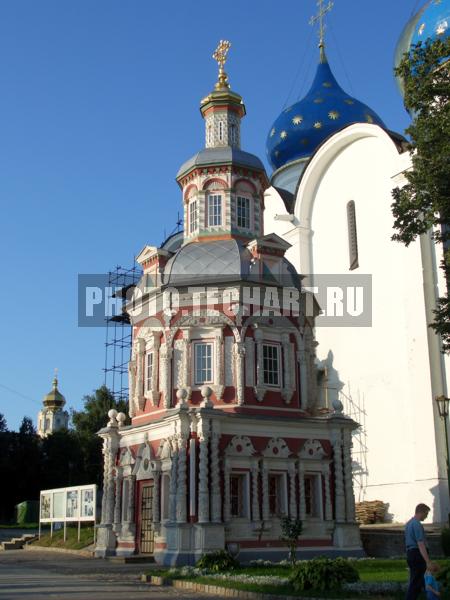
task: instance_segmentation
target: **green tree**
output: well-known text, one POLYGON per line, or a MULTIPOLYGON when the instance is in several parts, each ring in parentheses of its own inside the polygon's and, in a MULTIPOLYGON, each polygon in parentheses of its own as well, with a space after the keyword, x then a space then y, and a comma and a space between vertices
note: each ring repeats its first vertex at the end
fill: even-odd
POLYGON ((0 414, 0 433, 2 432, 6 432, 8 431, 6 418, 5 417, 1 412, 0 414))
POLYGON ((91 395, 84 396, 84 407, 82 411, 76 411, 72 410, 72 422, 82 450, 83 458, 83 471, 87 478, 87 483, 96 483, 102 486, 103 461, 102 456, 102 440, 98 437, 97 432, 101 429, 106 426, 108 418, 107 414, 110 409, 113 408, 120 412, 128 413, 126 401, 122 399, 116 400, 110 390, 105 386, 101 386, 91 395))
POLYGON ((440 298, 434 311, 435 319, 430 325, 442 338, 444 352, 450 352, 450 303, 449 299, 450 273, 450 70, 450 36, 445 39, 416 44, 407 55, 405 54, 395 73, 403 80, 405 92, 404 101, 406 107, 413 117, 412 123, 406 131, 411 140, 412 169, 405 173, 407 184, 402 188, 394 189, 392 207, 396 232, 392 238, 408 245, 422 234, 431 231, 434 242, 443 245, 444 257, 441 265, 447 284, 446 294, 440 298))
POLYGON ((281 519, 281 541, 285 542, 289 549, 289 559, 294 566, 296 561, 297 544, 303 530, 303 522, 299 519, 292 519, 286 516, 281 519))

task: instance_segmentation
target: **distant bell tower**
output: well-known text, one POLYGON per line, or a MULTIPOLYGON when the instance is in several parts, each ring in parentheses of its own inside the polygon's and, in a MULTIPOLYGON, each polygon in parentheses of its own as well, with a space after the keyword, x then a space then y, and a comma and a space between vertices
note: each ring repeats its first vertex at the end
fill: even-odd
POLYGON ((56 370, 55 371, 55 376, 53 380, 53 384, 52 389, 49 393, 45 395, 43 401, 44 407, 38 414, 38 423, 37 432, 40 437, 45 437, 59 430, 68 428, 69 414, 63 408, 66 402, 64 396, 58 391, 58 382, 56 370))

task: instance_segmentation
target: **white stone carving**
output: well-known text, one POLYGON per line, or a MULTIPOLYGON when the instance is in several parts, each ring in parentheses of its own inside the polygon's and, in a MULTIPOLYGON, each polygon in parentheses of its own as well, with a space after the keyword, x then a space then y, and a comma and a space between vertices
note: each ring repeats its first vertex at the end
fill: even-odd
POLYGON ((176 436, 170 439, 171 451, 171 462, 170 477, 169 500, 169 520, 172 522, 176 522, 176 504, 177 482, 178 452, 176 436))
POLYGON ((176 519, 178 523, 185 523, 187 519, 187 503, 186 492, 187 494, 186 477, 187 470, 186 463, 186 445, 187 441, 185 437, 181 435, 177 435, 178 461, 178 483, 176 493, 176 519))
POLYGON ((295 463, 291 462, 288 467, 289 479, 289 515, 291 519, 297 519, 297 510, 296 487, 296 472, 295 463))
POLYGON ((325 520, 329 521, 332 520, 332 508, 330 490, 330 468, 328 464, 323 467, 324 488, 325 490, 325 520))
POLYGON ((280 438, 271 438, 268 443, 263 453, 264 456, 269 458, 288 458, 291 453, 289 447, 284 439, 280 438))
POLYGON ((321 459, 325 457, 326 453, 320 441, 316 439, 308 439, 304 444, 299 454, 300 458, 305 459, 321 459))
POLYGON ((252 521, 256 522, 260 521, 260 516, 259 493, 259 473, 258 462, 255 461, 252 465, 251 471, 252 477, 252 521))
POLYGON ((224 339, 224 367, 225 377, 224 386, 233 386, 234 384, 233 364, 234 358, 233 350, 234 342, 234 338, 231 336, 226 336, 224 339))
POLYGON ((301 460, 298 465, 298 469, 299 491, 299 516, 300 520, 304 520, 306 516, 305 488, 304 481, 304 467, 301 460))
POLYGON ((245 345, 246 355, 245 359, 246 367, 245 371, 246 377, 246 385, 250 387, 254 387, 255 385, 254 368, 255 370, 255 344, 253 338, 245 338, 245 345))
POLYGON ((268 468, 263 462, 261 466, 262 488, 262 517, 263 521, 268 521, 270 517, 269 504, 269 498, 268 475, 268 468))
POLYGON ((219 423, 213 420, 212 424, 211 447, 211 521, 216 523, 221 522, 221 500, 220 481, 219 458, 219 444, 220 440, 219 423))
POLYGON ((352 444, 352 435, 351 430, 345 429, 343 432, 343 460, 344 476, 345 494, 346 516, 347 522, 355 523, 355 501, 353 487, 352 462, 351 452, 352 444))
POLYGON ((332 442, 335 478, 335 518, 337 522, 345 522, 345 499, 343 475, 342 456, 342 439, 340 429, 333 432, 332 442))
POLYGON ((241 342, 236 342, 234 349, 235 357, 235 361, 236 369, 235 367, 236 377, 236 391, 237 401, 239 405, 244 405, 244 375, 245 345, 241 342))
POLYGON ((198 487, 199 491, 198 510, 198 517, 199 523, 205 523, 209 522, 210 515, 209 508, 209 488, 208 465, 208 454, 209 432, 209 424, 207 420, 201 419, 199 422, 198 434, 199 444, 199 480, 198 487))
POLYGON ((225 451, 225 456, 244 456, 249 457, 255 454, 255 450, 253 445, 249 437, 245 436, 234 436, 229 443, 225 451))

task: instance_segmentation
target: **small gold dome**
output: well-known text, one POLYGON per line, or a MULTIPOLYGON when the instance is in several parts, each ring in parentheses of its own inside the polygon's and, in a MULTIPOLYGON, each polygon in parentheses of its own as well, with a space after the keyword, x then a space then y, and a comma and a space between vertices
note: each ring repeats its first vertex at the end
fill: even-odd
POLYGON ((43 402, 44 406, 48 408, 62 408, 65 404, 65 397, 59 392, 58 387, 58 380, 56 375, 53 380, 53 386, 51 391, 44 397, 43 402))

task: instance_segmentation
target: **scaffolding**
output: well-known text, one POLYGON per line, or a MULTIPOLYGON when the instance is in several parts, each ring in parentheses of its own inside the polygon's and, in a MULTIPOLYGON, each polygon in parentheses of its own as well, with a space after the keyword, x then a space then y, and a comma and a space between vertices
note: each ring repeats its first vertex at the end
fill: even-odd
POLYGON ((115 399, 128 401, 128 364, 130 359, 132 340, 132 332, 129 317, 124 311, 127 292, 137 284, 142 274, 140 268, 136 266, 127 269, 117 265, 114 270, 108 273, 108 286, 112 292, 107 302, 107 308, 106 327, 104 383, 112 393, 115 399), (113 311, 113 304, 116 309, 113 311))

